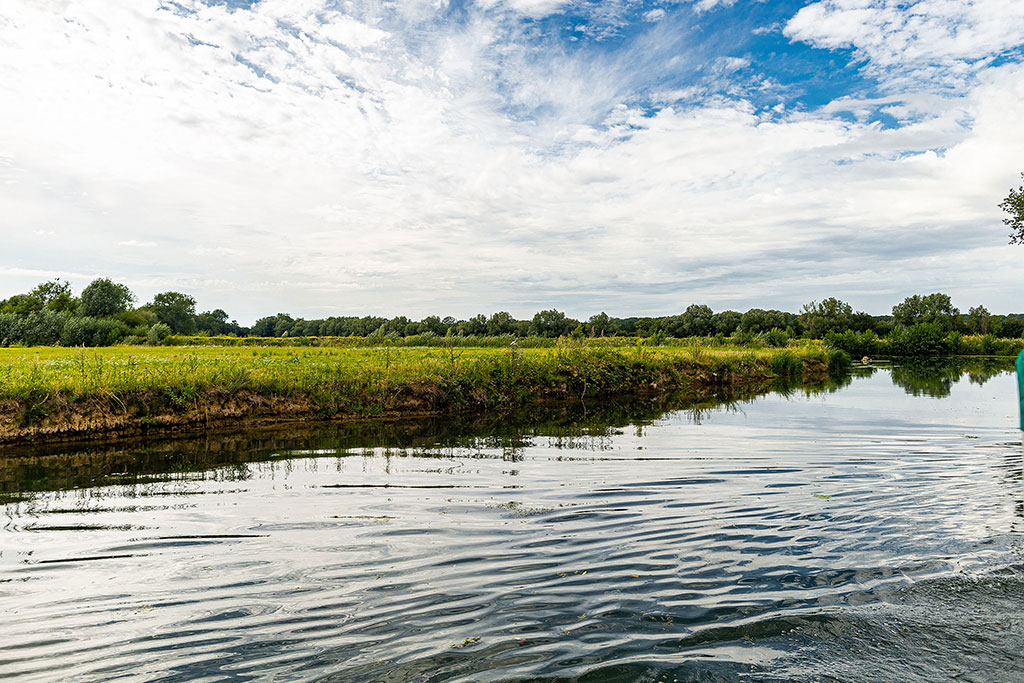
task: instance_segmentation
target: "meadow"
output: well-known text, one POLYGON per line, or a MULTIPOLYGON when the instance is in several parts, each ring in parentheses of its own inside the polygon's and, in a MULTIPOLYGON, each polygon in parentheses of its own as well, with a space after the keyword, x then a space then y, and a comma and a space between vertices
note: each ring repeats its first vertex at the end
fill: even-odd
POLYGON ((0 349, 0 442, 177 428, 228 420, 319 419, 436 413, 479 409, 504 410, 541 402, 680 390, 698 392, 708 387, 746 386, 771 382, 822 379, 829 368, 848 362, 848 356, 812 342, 781 349, 744 349, 698 345, 683 347, 634 346, 613 348, 568 340, 552 348, 524 348, 279 346, 271 347, 221 346, 120 346, 97 348, 32 347, 0 349))

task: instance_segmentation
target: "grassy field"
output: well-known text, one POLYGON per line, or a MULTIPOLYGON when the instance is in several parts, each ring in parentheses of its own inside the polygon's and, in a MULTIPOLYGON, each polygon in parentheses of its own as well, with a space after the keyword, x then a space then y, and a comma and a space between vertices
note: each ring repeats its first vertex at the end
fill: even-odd
POLYGON ((610 348, 572 343, 552 348, 468 348, 215 347, 0 348, 0 442, 39 438, 180 426, 227 419, 269 418, 306 419, 520 407, 532 402, 645 392, 763 383, 782 378, 790 381, 825 373, 831 354, 819 344, 806 344, 785 349, 744 350, 698 346, 610 348))

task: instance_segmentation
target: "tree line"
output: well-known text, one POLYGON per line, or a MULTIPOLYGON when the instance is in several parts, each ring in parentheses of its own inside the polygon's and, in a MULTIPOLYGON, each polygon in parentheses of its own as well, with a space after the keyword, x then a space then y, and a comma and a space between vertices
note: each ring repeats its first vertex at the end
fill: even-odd
POLYGON ((161 344, 170 336, 344 337, 401 338, 421 335, 473 337, 508 335, 522 337, 729 337, 741 343, 758 339, 776 347, 794 338, 826 339, 853 352, 861 347, 851 341, 906 337, 908 330, 926 330, 928 335, 971 334, 1017 339, 1024 334, 1024 314, 993 315, 981 304, 962 314, 945 294, 912 295, 894 307, 890 316, 876 316, 854 310, 848 303, 833 297, 807 303, 798 313, 753 308, 743 312, 728 310, 715 312, 708 305, 692 304, 676 316, 615 318, 603 312, 578 321, 555 309, 541 310, 529 319, 521 320, 504 311, 462 319, 432 315, 417 321, 405 317, 341 316, 306 320, 283 313, 258 319, 251 329, 240 325, 221 308, 197 313, 194 297, 174 290, 157 294, 149 302, 136 306, 137 298, 128 287, 107 278, 97 278, 75 297, 68 282, 59 279, 41 283, 30 291, 0 301, 0 346, 31 345, 98 346, 117 344, 161 344))
POLYGON ((248 333, 247 329, 228 319, 227 313, 220 309, 196 313, 194 298, 186 294, 171 291, 156 294, 150 302, 134 307, 137 297, 128 287, 107 278, 98 278, 90 283, 78 296, 74 295, 69 283, 58 279, 41 283, 27 293, 15 295, 0 301, 0 346, 23 345, 103 346, 120 343, 139 344, 159 344, 172 334, 243 335, 248 333))

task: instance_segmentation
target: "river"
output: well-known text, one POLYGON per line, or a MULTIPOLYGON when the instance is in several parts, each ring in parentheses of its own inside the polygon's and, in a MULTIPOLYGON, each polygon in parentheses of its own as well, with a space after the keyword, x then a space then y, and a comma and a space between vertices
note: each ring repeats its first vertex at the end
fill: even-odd
POLYGON ((780 390, 754 399, 662 409, 635 405, 617 411, 584 405, 545 417, 383 424, 296 426, 167 440, 42 448, 0 456, 0 677, 28 681, 618 681, 765 680, 773 681, 1024 680, 1024 450, 1017 424, 1016 381, 1008 363, 971 366, 864 368, 831 388, 780 390))

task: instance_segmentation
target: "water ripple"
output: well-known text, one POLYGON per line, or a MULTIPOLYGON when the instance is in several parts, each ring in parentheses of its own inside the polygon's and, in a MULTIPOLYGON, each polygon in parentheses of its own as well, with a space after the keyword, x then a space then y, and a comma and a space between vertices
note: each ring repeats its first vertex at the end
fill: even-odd
POLYGON ((453 446, 429 435, 411 451, 375 442, 289 444, 288 448, 215 449, 222 465, 132 474, 134 464, 118 460, 105 484, 39 490, 6 503, 0 531, 1 675, 27 681, 184 680, 422 681, 939 680, 1024 679, 1021 538, 1024 522, 1024 449, 1009 427, 984 409, 993 392, 1013 398, 1012 377, 952 385, 949 401, 965 408, 941 425, 932 402, 904 395, 881 374, 812 400, 768 396, 736 412, 666 415, 654 423, 566 435, 518 434, 512 447, 493 438, 453 446))

